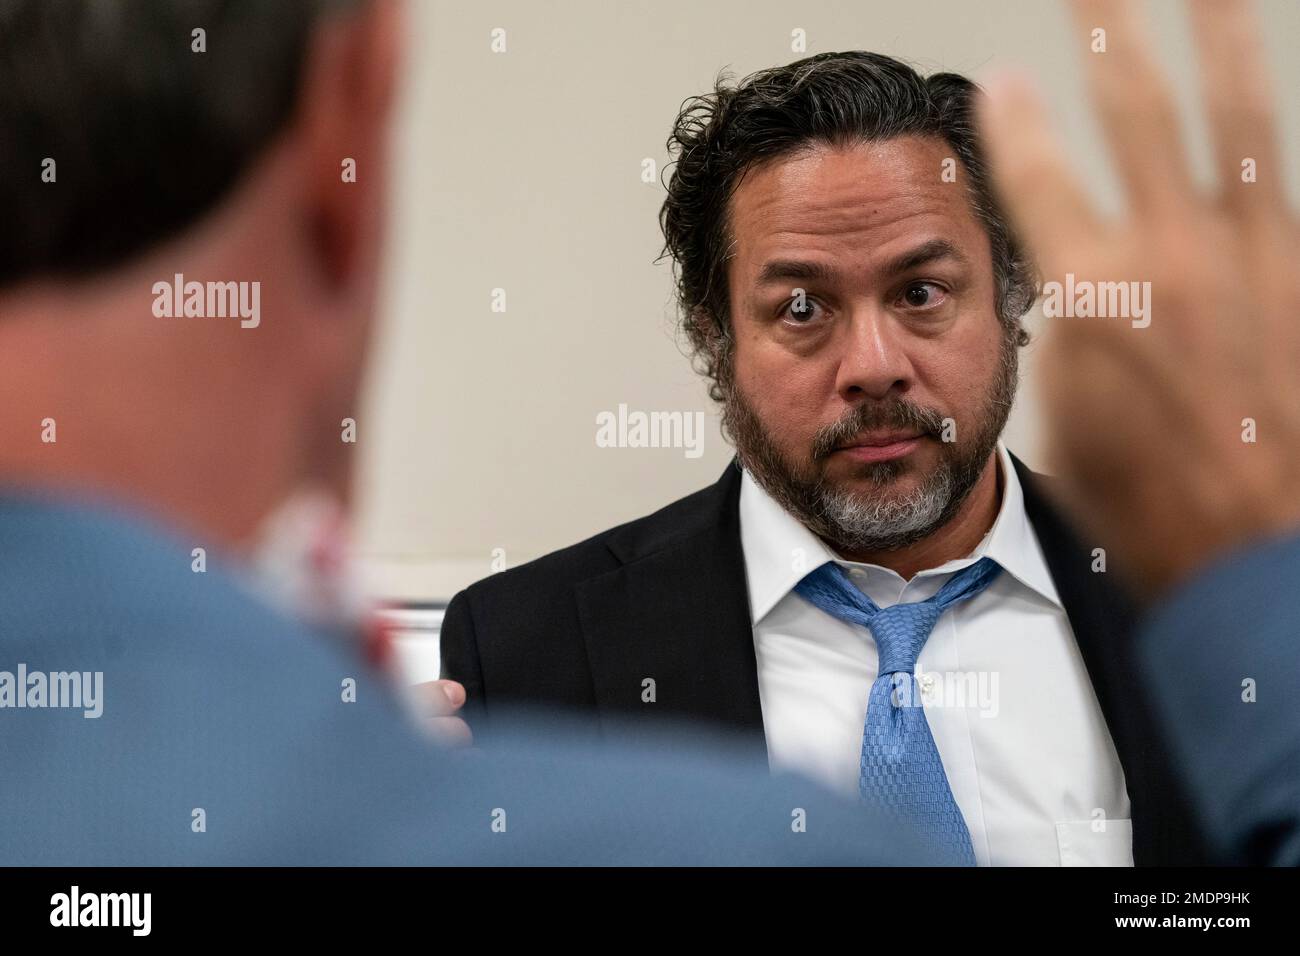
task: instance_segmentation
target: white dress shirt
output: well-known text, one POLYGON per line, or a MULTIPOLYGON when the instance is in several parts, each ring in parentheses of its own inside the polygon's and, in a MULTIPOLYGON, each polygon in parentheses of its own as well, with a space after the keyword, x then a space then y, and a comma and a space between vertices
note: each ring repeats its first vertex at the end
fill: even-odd
POLYGON ((985 591, 945 611, 921 652, 916 670, 925 713, 954 795, 968 825, 979 865, 1132 865, 1130 806, 1123 773, 1065 612, 1024 507, 1022 489, 1006 448, 999 442, 997 453, 1003 497, 993 526, 971 555, 920 572, 909 581, 885 567, 842 560, 745 473, 739 507, 763 717, 771 769, 802 773, 847 796, 857 797, 863 727, 870 688, 877 675, 877 650, 869 631, 817 610, 792 590, 799 580, 826 561, 838 561, 854 583, 880 607, 932 598, 952 574, 988 555, 1005 569, 985 591))

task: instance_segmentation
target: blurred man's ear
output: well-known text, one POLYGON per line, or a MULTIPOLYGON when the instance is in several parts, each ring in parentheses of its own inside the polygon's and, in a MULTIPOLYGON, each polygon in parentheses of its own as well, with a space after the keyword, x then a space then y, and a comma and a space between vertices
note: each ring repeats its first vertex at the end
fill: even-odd
POLYGON ((314 220, 309 225, 324 285, 348 288, 358 282, 368 284, 377 265, 382 226, 388 120, 395 96, 400 65, 401 9, 397 0, 362 0, 357 9, 323 19, 307 46, 295 125, 302 151, 305 198, 314 220))

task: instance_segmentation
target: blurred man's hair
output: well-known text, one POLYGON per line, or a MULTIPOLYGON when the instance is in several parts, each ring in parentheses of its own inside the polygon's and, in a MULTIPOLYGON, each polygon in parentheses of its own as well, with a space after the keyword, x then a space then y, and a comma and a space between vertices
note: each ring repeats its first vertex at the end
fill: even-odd
POLYGON ((744 174, 757 164, 783 157, 814 144, 846 145, 916 135, 942 138, 962 165, 957 181, 967 180, 972 208, 990 239, 999 319, 1019 345, 1029 340, 1019 320, 1035 299, 1034 272, 992 193, 984 161, 976 141, 973 112, 976 84, 962 76, 946 72, 924 77, 902 61, 874 53, 854 51, 822 54, 753 74, 733 85, 720 77, 712 93, 685 101, 667 144, 675 160, 660 218, 666 253, 673 257, 682 326, 701 371, 710 379, 710 396, 721 403, 730 385, 733 340, 730 328, 727 268, 732 243, 727 218, 729 200, 744 174))
POLYGON ((5 221, 0 231, 0 286, 41 275, 77 276, 126 261, 184 229, 215 205, 290 118, 311 30, 322 15, 360 0, 0 0, 0 206, 5 221), (193 52, 192 32, 205 30, 206 52, 193 52), (45 159, 55 160, 56 182, 41 180, 45 159))

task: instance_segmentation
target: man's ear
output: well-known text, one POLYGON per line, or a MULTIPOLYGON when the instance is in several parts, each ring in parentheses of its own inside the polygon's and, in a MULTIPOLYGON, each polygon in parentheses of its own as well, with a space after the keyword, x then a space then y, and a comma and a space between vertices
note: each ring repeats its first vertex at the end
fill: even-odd
POLYGON ((697 348, 696 363, 700 372, 710 379, 709 394, 712 400, 721 403, 727 401, 727 393, 732 373, 731 366, 734 343, 730 341, 730 331, 723 328, 710 308, 700 305, 691 310, 685 321, 687 333, 697 348))
POLYGON ((381 238, 388 122, 396 92, 400 62, 401 8, 397 0, 363 0, 356 9, 322 17, 308 43, 301 81, 296 134, 303 153, 304 195, 309 211, 311 236, 325 286, 346 287, 360 271, 374 267, 381 238))
POLYGON ((723 336, 720 325, 712 310, 705 306, 701 305, 692 309, 686 319, 688 333, 700 343, 712 354, 719 348, 719 344, 723 336))

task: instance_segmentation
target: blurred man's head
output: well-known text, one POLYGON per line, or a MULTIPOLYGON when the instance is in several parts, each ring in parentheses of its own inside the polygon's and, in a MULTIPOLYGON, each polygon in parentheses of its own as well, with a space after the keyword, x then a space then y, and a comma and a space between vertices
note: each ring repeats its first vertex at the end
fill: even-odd
POLYGON ((304 485, 324 486, 346 498, 350 463, 341 420, 354 415, 374 309, 383 214, 386 121, 395 80, 398 11, 389 0, 0 0, 0 243, 0 481, 45 486, 64 484, 142 498, 169 517, 235 544, 248 538, 273 507, 304 485))
POLYGON ((887 551, 918 542, 949 522, 989 464, 1015 395, 1018 347, 1028 340, 1019 320, 1034 298, 1033 275, 990 192, 972 127, 973 83, 950 73, 924 78, 897 60, 869 53, 824 54, 759 73, 685 104, 668 145, 677 155, 661 217, 668 252, 675 260, 684 328, 745 468, 788 510, 824 538, 847 552, 887 551))

